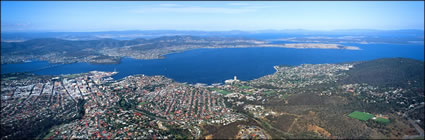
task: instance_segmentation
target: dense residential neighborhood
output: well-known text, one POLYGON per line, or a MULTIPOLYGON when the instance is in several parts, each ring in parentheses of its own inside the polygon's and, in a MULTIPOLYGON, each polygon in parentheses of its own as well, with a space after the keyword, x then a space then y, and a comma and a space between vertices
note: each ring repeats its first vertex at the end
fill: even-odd
MULTIPOLYGON (((236 76, 223 84, 211 84, 213 85, 179 83, 163 76, 132 75, 119 80, 110 78, 118 72, 110 72, 92 71, 88 73, 48 76, 35 75, 28 73, 19 73, 2 75, 1 88, 1 110, 2 138, 24 138, 29 136, 35 138, 81 138, 85 139, 100 138, 130 138, 153 139, 184 138, 230 138, 222 135, 227 135, 233 138, 257 138, 262 139, 269 138, 302 137, 308 132, 315 132, 318 137, 329 138, 339 138, 350 137, 348 131, 354 131, 360 135, 366 135, 368 130, 375 130, 389 137, 412 137, 416 135, 423 135, 423 121, 411 112, 417 109, 424 109, 423 88, 414 86, 417 79, 408 82, 411 88, 377 85, 370 83, 349 83, 350 74, 365 62, 342 64, 305 64, 298 66, 275 66, 276 73, 249 81, 240 81, 236 76), (354 122, 352 130, 342 131, 320 115, 330 116, 322 113, 330 112, 331 107, 342 123, 354 122), (315 118, 322 120, 311 124, 315 118), (400 130, 393 128, 396 123, 400 130), (406 133, 401 135, 402 127, 406 133), (221 129, 226 132, 212 131, 221 129), (308 114, 303 113, 307 109, 308 114)), ((400 58, 390 61, 405 61, 400 58)))

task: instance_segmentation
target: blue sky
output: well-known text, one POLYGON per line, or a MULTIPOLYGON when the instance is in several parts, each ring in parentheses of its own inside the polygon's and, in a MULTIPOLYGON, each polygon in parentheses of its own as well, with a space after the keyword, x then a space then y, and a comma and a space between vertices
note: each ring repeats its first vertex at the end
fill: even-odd
POLYGON ((256 1, 233 1, 229 2, 219 1, 197 2, 184 1, 138 2, 123 1, 119 2, 91 1, 69 2, 70 1, 22 2, 1 1, 1 26, 2 32, 27 31, 90 31, 145 30, 197 30, 214 31, 237 30, 263 30, 274 29, 278 30, 287 29, 327 30, 342 29, 379 29, 383 30, 404 29, 424 29, 424 1, 399 2, 395 1, 372 2, 346 1, 303 1, 299 2, 291 1, 262 2, 256 1))

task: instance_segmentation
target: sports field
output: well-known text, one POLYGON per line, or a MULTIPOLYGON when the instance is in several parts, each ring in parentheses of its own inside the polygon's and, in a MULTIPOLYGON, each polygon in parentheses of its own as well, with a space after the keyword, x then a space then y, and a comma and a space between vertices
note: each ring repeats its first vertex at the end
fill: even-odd
POLYGON ((218 89, 220 90, 215 90, 218 92, 222 94, 226 95, 232 92, 225 90, 218 89))
POLYGON ((146 102, 139 102, 138 105, 142 105, 146 104, 146 102))
POLYGON ((348 115, 349 117, 364 121, 366 121, 374 117, 375 116, 369 113, 363 112, 355 111, 353 112, 348 115))
POLYGON ((378 121, 377 122, 386 124, 390 122, 390 120, 383 118, 379 118, 379 117, 374 121, 378 121))

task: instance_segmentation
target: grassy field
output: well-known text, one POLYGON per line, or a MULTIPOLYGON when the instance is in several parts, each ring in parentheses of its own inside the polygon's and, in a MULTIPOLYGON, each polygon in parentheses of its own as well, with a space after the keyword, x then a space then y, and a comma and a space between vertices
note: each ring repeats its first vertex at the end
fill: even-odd
POLYGON ((216 88, 211 88, 209 89, 220 93, 226 95, 232 92, 229 91, 216 88))
POLYGON ((263 93, 268 94, 276 93, 273 91, 266 91, 263 93))
POLYGON ((230 93, 232 93, 226 90, 224 90, 218 89, 220 90, 215 90, 218 92, 222 94, 226 95, 230 93))
POLYGON ((383 118, 378 118, 374 121, 378 121, 377 122, 386 124, 390 122, 390 120, 383 118))
POLYGON ((139 102, 138 106, 139 105, 143 105, 147 103, 145 102, 139 102))
POLYGON ((351 113, 348 115, 348 116, 352 118, 364 121, 366 121, 374 117, 375 116, 369 113, 363 112, 355 111, 351 113))

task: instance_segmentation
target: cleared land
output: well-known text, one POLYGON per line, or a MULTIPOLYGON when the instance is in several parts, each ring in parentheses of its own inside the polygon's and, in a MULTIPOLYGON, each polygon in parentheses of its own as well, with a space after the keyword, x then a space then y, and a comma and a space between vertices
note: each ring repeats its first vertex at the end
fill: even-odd
POLYGON ((232 92, 225 90, 224 90, 217 88, 212 88, 209 90, 212 90, 222 94, 226 95, 232 92))
POLYGON ((374 117, 375 116, 369 113, 363 112, 355 111, 351 113, 348 115, 348 116, 352 118, 364 121, 366 121, 374 117))
POLYGON ((377 122, 386 124, 390 122, 390 120, 383 118, 378 118, 374 121, 378 121, 377 122))

